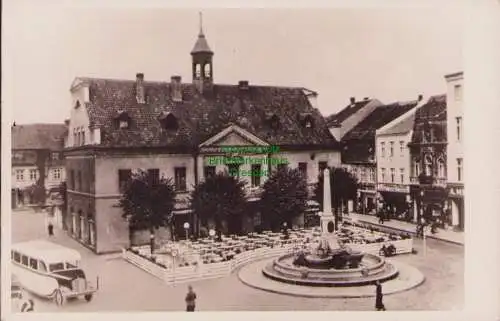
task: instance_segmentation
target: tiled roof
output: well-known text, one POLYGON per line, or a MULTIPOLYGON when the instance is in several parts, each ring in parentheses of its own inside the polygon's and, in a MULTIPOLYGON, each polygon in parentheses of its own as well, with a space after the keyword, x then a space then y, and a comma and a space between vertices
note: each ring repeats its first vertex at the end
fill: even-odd
POLYGON ((414 130, 412 137, 412 143, 417 143, 422 141, 423 132, 426 126, 432 126, 434 129, 434 133, 440 141, 446 141, 446 106, 447 108, 446 99, 446 95, 443 94, 430 97, 426 104, 423 105, 417 110, 415 115, 414 130), (435 125, 439 124, 439 126, 435 125))
POLYGON ((168 146, 197 146, 233 123, 239 126, 271 144, 282 145, 325 145, 336 147, 338 143, 329 131, 325 120, 319 111, 312 107, 302 88, 251 86, 242 91, 237 85, 214 85, 211 93, 200 94, 192 84, 182 83, 183 102, 176 102, 171 99, 171 84, 167 82, 154 82, 144 81, 146 104, 138 104, 136 98, 135 80, 98 79, 94 78, 79 78, 89 84, 90 103, 86 103, 90 121, 90 126, 101 127, 101 144, 111 147, 168 146), (179 129, 172 131, 164 130, 158 118, 161 114, 171 112, 177 119, 179 129), (113 118, 121 112, 126 112, 132 121, 129 129, 117 129, 113 118), (301 121, 305 114, 309 114, 314 123, 313 128, 306 128, 301 121), (275 114, 279 121, 279 128, 273 129, 268 120, 275 114))
POLYGON ((16 125, 12 127, 12 134, 11 138, 12 142, 12 149, 42 149, 59 150, 63 149, 64 142, 63 138, 67 128, 64 124, 28 124, 24 125, 16 125))
POLYGON ((417 106, 418 101, 410 101, 412 102, 401 103, 399 102, 387 105, 378 106, 378 107, 345 135, 342 140, 344 147, 341 155, 343 163, 359 163, 368 162, 374 159, 374 147, 376 130, 387 124, 393 120, 417 106))
POLYGON ((385 135, 404 134, 409 132, 413 129, 415 117, 415 113, 411 113, 413 114, 409 115, 399 122, 388 129, 381 134, 385 135))
POLYGON ((364 101, 359 101, 354 103, 347 106, 337 113, 329 116, 325 119, 327 119, 328 126, 332 126, 336 124, 340 124, 345 121, 345 120, 371 102, 373 100, 362 100, 364 101))

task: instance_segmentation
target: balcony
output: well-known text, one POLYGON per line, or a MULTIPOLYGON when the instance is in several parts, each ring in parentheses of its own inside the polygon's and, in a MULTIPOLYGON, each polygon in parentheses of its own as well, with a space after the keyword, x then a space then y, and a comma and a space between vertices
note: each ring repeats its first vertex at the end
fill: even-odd
POLYGON ((409 193, 410 191, 409 186, 401 184, 391 183, 379 183, 378 186, 378 190, 381 191, 390 192, 409 193))
POLYGON ((423 185, 432 185, 444 187, 446 186, 447 182, 446 178, 425 175, 421 175, 418 177, 411 177, 410 180, 411 184, 418 185, 418 184, 423 185))

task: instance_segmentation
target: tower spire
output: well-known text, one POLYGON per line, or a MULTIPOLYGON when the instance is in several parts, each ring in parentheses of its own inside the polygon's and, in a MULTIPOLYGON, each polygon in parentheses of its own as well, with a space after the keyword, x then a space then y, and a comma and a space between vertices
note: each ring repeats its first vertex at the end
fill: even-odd
POLYGON ((199 35, 201 36, 205 35, 203 33, 203 26, 202 13, 200 10, 199 15, 199 24, 200 28, 199 35))

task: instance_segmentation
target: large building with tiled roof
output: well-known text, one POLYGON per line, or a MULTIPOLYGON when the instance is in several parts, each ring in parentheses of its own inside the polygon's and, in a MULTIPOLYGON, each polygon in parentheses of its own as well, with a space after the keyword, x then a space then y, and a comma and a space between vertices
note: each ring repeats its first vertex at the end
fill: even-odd
POLYGON ((12 207, 15 208, 34 203, 35 201, 32 196, 32 187, 36 185, 44 187, 47 192, 56 189, 65 178, 65 171, 63 159, 64 137, 66 136, 67 128, 65 124, 20 124, 12 126, 11 132, 12 150, 12 207))
POLYGON ((429 220, 440 220, 443 224, 448 220, 446 213, 447 201, 446 178, 447 172, 446 168, 447 158, 446 152, 447 146, 447 99, 446 95, 437 95, 432 97, 420 108, 416 112, 412 139, 409 145, 411 156, 412 168, 410 192, 413 199, 417 200, 417 213, 419 221, 423 217, 429 220))
POLYGON ((365 117, 360 122, 344 135, 341 142, 342 146, 341 158, 343 166, 349 169, 358 179, 360 186, 358 193, 357 211, 368 214, 371 213, 375 214, 377 208, 376 185, 377 181, 376 160, 376 149, 375 142, 376 130, 404 114, 418 105, 422 98, 420 95, 417 100, 406 102, 398 102, 390 104, 376 106, 372 112, 365 117))
POLYGON ((363 100, 357 101, 355 97, 351 97, 348 105, 335 114, 331 115, 326 118, 328 126, 333 136, 340 141, 347 132, 348 132, 366 117, 378 106, 383 105, 379 100, 366 97, 363 100))
POLYGON ((382 202, 382 207, 385 207, 392 218, 396 218, 408 221, 415 221, 418 219, 416 205, 410 195, 411 156, 407 144, 411 142, 416 112, 419 107, 418 105, 387 124, 376 131, 376 144, 377 148, 376 157, 376 163, 378 176, 376 190, 382 202))
MULTIPOLYGON (((326 122, 315 105, 317 93, 304 88, 261 86, 242 81, 236 84, 218 84, 214 82, 213 54, 201 29, 192 52, 192 82, 186 84, 178 75, 165 82, 148 81, 143 73, 137 73, 135 80, 104 79, 77 77, 71 87, 73 102, 66 152, 68 179, 68 224, 70 234, 98 253, 117 251, 130 244, 128 226, 121 216, 121 209, 116 206, 120 195, 120 185, 130 177, 131 171, 138 168, 149 169, 151 174, 173 178, 177 191, 177 201, 174 218, 174 230, 183 231, 183 222, 190 222, 194 234, 200 227, 199 220, 191 215, 188 193, 209 174, 226 169, 223 165, 214 166, 207 163, 208 157, 222 155, 221 146, 265 145, 275 145, 280 147, 279 157, 286 157, 292 167, 298 167, 304 172, 311 187, 316 182, 320 167, 340 165, 339 143, 330 133, 326 122)), ((250 200, 258 199, 260 189, 266 178, 240 177, 248 183, 248 196, 250 200)), ((132 242, 147 241, 149 234, 134 234, 132 242)), ((251 230, 256 217, 248 217, 244 226, 251 230)), ((160 231, 159 238, 170 237, 168 229, 160 231)), ((277 157, 270 155, 248 155, 248 157, 277 157)), ((257 165, 244 164, 242 169, 257 165)))

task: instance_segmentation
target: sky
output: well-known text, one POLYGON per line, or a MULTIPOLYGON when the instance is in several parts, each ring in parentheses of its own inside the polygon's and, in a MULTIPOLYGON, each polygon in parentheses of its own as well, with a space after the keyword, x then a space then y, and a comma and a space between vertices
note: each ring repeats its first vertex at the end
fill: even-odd
POLYGON ((51 1, 17 0, 9 12, 10 22, 8 26, 7 67, 3 77, 10 85, 9 105, 13 106, 12 117, 16 123, 60 123, 70 116, 71 102, 69 87, 76 76, 135 79, 135 73, 143 72, 146 80, 170 80, 171 75, 181 75, 183 82, 191 82, 191 51, 199 31, 199 11, 203 11, 203 28, 210 46, 214 53, 214 79, 216 83, 237 84, 239 80, 248 80, 250 84, 305 87, 318 92, 318 106, 323 115, 327 116, 347 106, 351 96, 361 100, 365 97, 376 98, 385 103, 413 100, 420 94, 426 96, 445 93, 446 86, 444 75, 462 70, 463 12, 459 6, 440 6, 384 8, 261 9, 135 8, 71 7, 71 2, 51 1))

